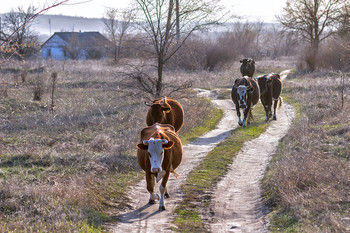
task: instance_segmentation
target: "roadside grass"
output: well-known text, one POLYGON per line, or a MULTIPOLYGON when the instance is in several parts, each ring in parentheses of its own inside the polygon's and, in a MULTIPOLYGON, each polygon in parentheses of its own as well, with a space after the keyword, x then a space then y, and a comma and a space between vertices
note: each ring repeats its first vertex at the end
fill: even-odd
POLYGON ((275 232, 350 232, 350 210, 349 206, 350 180, 350 126, 349 83, 345 87, 345 104, 343 109, 340 108, 341 97, 340 93, 341 87, 340 76, 328 71, 302 75, 295 75, 291 80, 287 80, 287 99, 291 100, 297 110, 297 117, 286 136, 281 143, 269 166, 263 181, 263 186, 266 204, 273 210, 270 216, 270 231, 275 232))
POLYGON ((181 188, 184 194, 184 199, 177 205, 175 212, 175 218, 173 223, 176 225, 175 231, 180 232, 206 232, 208 228, 207 222, 202 219, 202 216, 208 214, 212 191, 222 176, 227 172, 232 161, 235 156, 242 148, 245 142, 255 138, 265 131, 268 126, 265 120, 263 107, 259 104, 254 107, 254 113, 255 121, 250 125, 244 128, 240 127, 232 131, 229 137, 221 143, 205 157, 201 163, 193 170, 189 174, 187 179, 181 188))

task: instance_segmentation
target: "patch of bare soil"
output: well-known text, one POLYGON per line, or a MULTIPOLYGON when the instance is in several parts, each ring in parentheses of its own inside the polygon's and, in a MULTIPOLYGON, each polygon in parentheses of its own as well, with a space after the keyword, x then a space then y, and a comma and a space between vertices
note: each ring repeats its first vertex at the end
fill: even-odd
MULTIPOLYGON (((170 177, 167 185, 170 198, 165 199, 165 203, 166 211, 158 211, 158 203, 152 205, 148 204, 149 194, 146 188, 146 183, 144 179, 135 186, 131 188, 129 196, 132 201, 131 205, 131 209, 115 217, 120 221, 118 224, 108 226, 108 229, 112 232, 171 232, 173 213, 177 203, 182 197, 180 189, 181 184, 185 181, 188 174, 193 168, 197 166, 202 159, 219 143, 225 139, 238 124, 237 122, 236 115, 233 108, 233 104, 231 100, 212 100, 216 105, 224 110, 224 116, 217 127, 217 128, 200 137, 191 143, 188 144, 183 147, 183 160, 179 167, 176 170, 179 175, 177 179, 172 175, 170 177)), ((212 93, 201 90, 201 95, 212 95, 212 93)), ((155 190, 159 190, 159 182, 156 186, 155 190)))

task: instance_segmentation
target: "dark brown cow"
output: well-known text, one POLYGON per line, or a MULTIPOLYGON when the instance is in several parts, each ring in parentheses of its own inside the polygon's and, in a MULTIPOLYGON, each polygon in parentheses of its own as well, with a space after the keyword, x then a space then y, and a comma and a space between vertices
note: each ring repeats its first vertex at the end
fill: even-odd
POLYGON ((171 172, 177 176, 175 169, 178 167, 182 160, 182 145, 180 140, 175 131, 174 127, 169 124, 163 124, 155 123, 154 125, 144 128, 141 132, 141 142, 137 145, 138 149, 138 162, 140 166, 146 173, 147 190, 150 194, 149 204, 153 204, 159 199, 159 210, 165 210, 164 197, 169 197, 166 185, 171 172), (158 182, 162 179, 159 189, 161 195, 160 200, 158 194, 154 194, 155 181, 158 182))
POLYGON ((178 132, 181 128, 183 124, 184 120, 184 112, 182 106, 175 100, 171 98, 163 97, 165 98, 159 98, 154 100, 152 104, 147 103, 145 102, 146 105, 151 107, 149 108, 146 118, 146 122, 148 126, 150 126, 157 122, 163 124, 169 124, 173 126, 174 126, 176 132, 178 132))
POLYGON ((232 99, 236 107, 237 117, 238 115, 239 120, 238 124, 245 127, 248 122, 249 125, 250 121, 250 117, 252 117, 252 107, 258 103, 259 99, 259 87, 256 81, 253 79, 249 77, 245 76, 246 77, 236 79, 232 89, 231 96, 232 99), (242 122, 241 117, 241 116, 240 109, 243 109, 244 113, 244 118, 242 122))
POLYGON ((240 63, 242 63, 241 68, 240 66, 240 71, 242 75, 243 76, 247 76, 252 78, 254 74, 255 70, 255 61, 253 59, 249 58, 245 58, 241 60, 240 59, 240 63))
POLYGON ((279 101, 279 107, 281 107, 283 102, 283 100, 281 96, 280 96, 282 89, 282 83, 279 74, 271 73, 272 74, 260 76, 257 78, 260 90, 260 99, 262 104, 263 104, 266 114, 266 116, 265 121, 269 121, 269 119, 272 115, 271 106, 272 108, 272 100, 274 103, 274 107, 273 120, 277 120, 276 114, 276 110, 278 101, 279 101))

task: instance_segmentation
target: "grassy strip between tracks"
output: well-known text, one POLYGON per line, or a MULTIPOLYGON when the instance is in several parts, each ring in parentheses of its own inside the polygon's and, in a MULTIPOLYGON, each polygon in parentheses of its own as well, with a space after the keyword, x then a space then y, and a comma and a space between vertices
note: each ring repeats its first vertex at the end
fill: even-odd
POLYGON ((221 143, 205 157, 201 163, 190 173, 186 181, 182 186, 182 189, 184 193, 184 198, 178 205, 175 212, 175 218, 174 223, 176 227, 175 231, 182 232, 206 232, 208 228, 207 224, 201 217, 210 210, 208 210, 211 200, 211 192, 221 178, 228 170, 232 160, 242 148, 244 143, 257 137, 267 129, 268 125, 264 122, 265 116, 264 111, 261 104, 258 104, 254 109, 255 122, 247 127, 240 127, 234 130, 227 139, 221 143))

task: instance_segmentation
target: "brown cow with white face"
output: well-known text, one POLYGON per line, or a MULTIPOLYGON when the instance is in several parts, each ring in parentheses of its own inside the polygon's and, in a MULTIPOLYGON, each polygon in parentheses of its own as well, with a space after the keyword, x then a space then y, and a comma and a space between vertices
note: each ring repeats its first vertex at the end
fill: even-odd
POLYGON ((146 175, 147 189, 150 194, 149 204, 154 204, 159 198, 159 210, 165 210, 164 197, 169 197, 167 190, 167 183, 170 173, 174 173, 177 177, 175 170, 181 163, 183 154, 181 142, 175 131, 174 127, 168 124, 163 124, 155 123, 154 125, 144 128, 141 132, 141 142, 137 145, 138 149, 138 162, 141 168, 145 171, 146 175), (160 199, 158 195, 154 193, 155 182, 159 182, 162 178, 162 182, 159 188, 161 194, 160 199))
POLYGON ((159 98, 154 100, 151 104, 145 102, 146 105, 150 107, 147 114, 146 118, 146 122, 148 126, 150 126, 157 122, 163 124, 169 124, 173 126, 174 126, 176 132, 178 132, 181 128, 183 124, 184 120, 184 112, 182 107, 180 103, 173 99, 171 98, 165 97, 163 98, 159 98))
POLYGON ((277 120, 276 114, 276 110, 278 102, 279 100, 279 107, 281 107, 283 102, 283 100, 281 96, 280 96, 282 89, 282 82, 280 78, 279 74, 272 73, 270 74, 257 77, 258 82, 260 90, 260 99, 262 104, 263 104, 266 114, 266 116, 265 121, 269 121, 269 119, 272 115, 272 110, 271 112, 272 105, 272 101, 274 107, 273 120, 277 120))
POLYGON ((248 122, 249 125, 250 121, 250 117, 252 116, 252 107, 258 103, 259 99, 259 87, 256 81, 253 79, 249 77, 245 76, 246 77, 236 79, 234 84, 232 88, 231 97, 236 107, 237 117, 238 115, 239 121, 239 125, 245 127, 248 122), (240 109, 243 109, 244 114, 244 118, 242 122, 241 117, 240 109))

